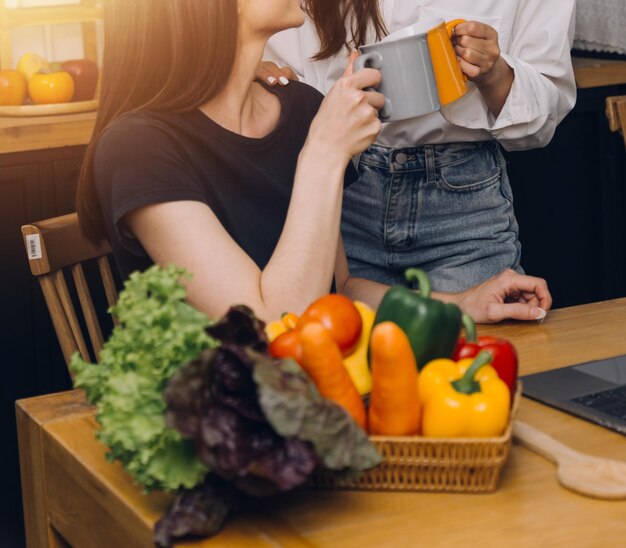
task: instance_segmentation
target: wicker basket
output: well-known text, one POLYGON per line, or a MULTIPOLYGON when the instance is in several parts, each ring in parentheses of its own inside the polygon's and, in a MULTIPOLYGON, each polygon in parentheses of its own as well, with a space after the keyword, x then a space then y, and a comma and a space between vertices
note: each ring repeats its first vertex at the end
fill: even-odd
POLYGON ((500 475, 510 451, 512 439, 512 425, 521 397, 521 383, 518 384, 510 419, 507 429, 502 436, 493 438, 463 438, 447 439, 441 438, 372 436, 371 439, 385 459, 383 463, 355 478, 339 479, 327 472, 320 472, 313 477, 313 485, 318 488, 328 489, 384 491, 481 493, 492 492, 496 489, 500 475))

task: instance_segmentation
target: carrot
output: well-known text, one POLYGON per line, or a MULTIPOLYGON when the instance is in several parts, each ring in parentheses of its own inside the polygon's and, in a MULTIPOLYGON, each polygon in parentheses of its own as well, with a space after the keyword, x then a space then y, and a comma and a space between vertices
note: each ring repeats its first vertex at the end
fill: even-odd
POLYGON ((342 355, 339 348, 323 325, 317 322, 313 322, 305 325, 302 329, 300 338, 302 350, 302 367, 313 380, 322 396, 334 402, 343 408, 361 427, 365 429, 366 412, 363 402, 342 361, 342 355))
POLYGON ((370 433, 376 435, 417 435, 420 430, 421 412, 418 395, 418 372, 413 352, 407 336, 399 326, 392 322, 383 322, 374 328, 370 341, 373 388, 371 393, 368 419, 370 433))

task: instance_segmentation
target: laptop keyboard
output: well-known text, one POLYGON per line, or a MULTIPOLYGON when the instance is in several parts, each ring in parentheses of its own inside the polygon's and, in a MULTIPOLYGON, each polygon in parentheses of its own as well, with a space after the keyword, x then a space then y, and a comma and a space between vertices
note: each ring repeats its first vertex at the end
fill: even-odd
POLYGON ((626 421, 626 386, 621 387, 579 397, 570 401, 577 403, 586 407, 591 408, 621 420, 626 421))

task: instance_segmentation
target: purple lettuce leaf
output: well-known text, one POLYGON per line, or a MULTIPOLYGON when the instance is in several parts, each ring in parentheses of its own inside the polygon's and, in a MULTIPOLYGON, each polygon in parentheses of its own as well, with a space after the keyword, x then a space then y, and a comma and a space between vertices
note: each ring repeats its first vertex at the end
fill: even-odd
POLYGON ((153 539, 156 546, 163 548, 172 546, 174 541, 188 536, 205 537, 211 537, 219 532, 228 516, 237 511, 242 501, 242 496, 228 483, 213 475, 209 475, 204 483, 191 490, 185 491, 178 495, 168 512, 155 526, 153 539))
POLYGON ((248 350, 255 362, 254 379, 258 387, 260 404, 266 418, 278 434, 287 438, 294 437, 312 444, 324 467, 330 470, 356 474, 380 464, 383 459, 369 439, 365 431, 339 406, 321 396, 315 385, 294 360, 275 360, 248 350))
POLYGON ((256 317, 250 308, 244 305, 239 305, 230 308, 226 315, 215 324, 206 328, 206 332, 211 336, 219 341, 223 344, 230 344, 250 347, 258 351, 267 351, 269 343, 264 330, 265 326, 264 322, 256 317))

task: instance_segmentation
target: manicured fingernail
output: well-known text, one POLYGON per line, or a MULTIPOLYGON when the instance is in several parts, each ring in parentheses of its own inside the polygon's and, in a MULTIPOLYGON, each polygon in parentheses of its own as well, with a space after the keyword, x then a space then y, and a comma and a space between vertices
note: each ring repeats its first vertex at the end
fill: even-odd
POLYGON ((275 77, 271 76, 270 75, 267 79, 267 81, 270 85, 274 85, 277 81, 275 77))
POLYGON ((533 307, 530 312, 531 318, 537 320, 544 320, 547 314, 546 310, 543 309, 538 307, 533 307))
POLYGON ((283 85, 285 85, 289 84, 289 80, 286 77, 282 76, 279 78, 279 82, 283 85))

